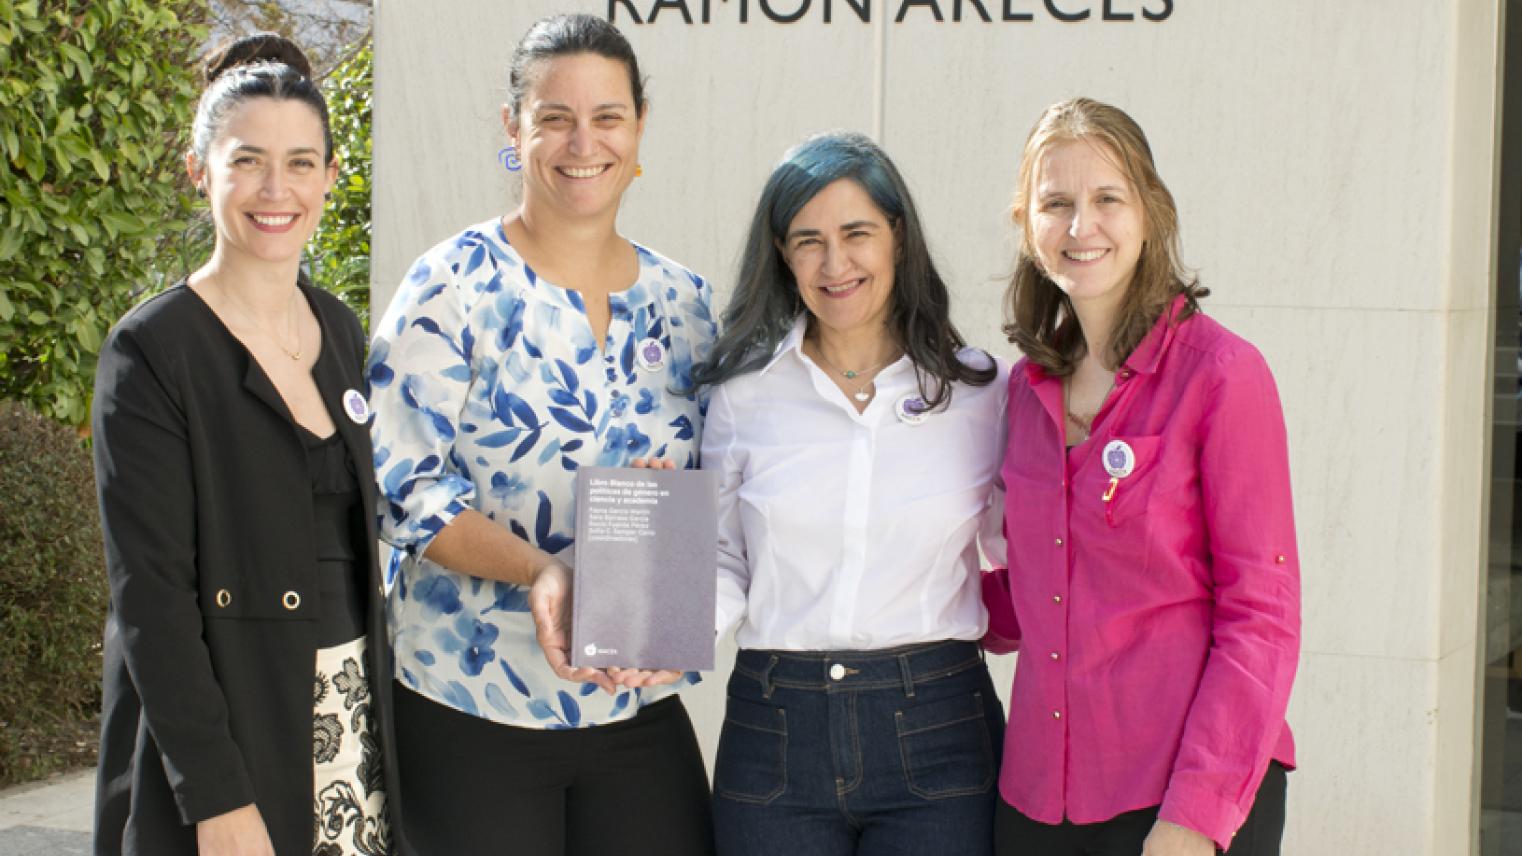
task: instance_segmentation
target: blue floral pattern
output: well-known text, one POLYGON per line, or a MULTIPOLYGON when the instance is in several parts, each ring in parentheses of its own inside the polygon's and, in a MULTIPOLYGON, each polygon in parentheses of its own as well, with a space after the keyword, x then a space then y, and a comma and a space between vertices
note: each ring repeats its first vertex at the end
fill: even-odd
POLYGON ((570 684, 552 675, 535 640, 524 587, 455 573, 426 559, 429 541, 463 509, 473 508, 574 567, 574 475, 580 465, 621 466, 634 457, 655 455, 696 467, 704 400, 671 392, 688 386, 693 363, 704 358, 715 337, 708 283, 682 267, 637 244, 639 275, 632 287, 609 296, 611 318, 604 346, 599 351, 580 294, 541 280, 509 244, 497 221, 489 221, 445 241, 418 258, 376 329, 367 370, 377 477, 392 639, 399 681, 441 703, 482 718, 532 728, 575 728, 628 719, 642 706, 699 679, 691 672, 675 686, 605 695, 592 684, 570 684))

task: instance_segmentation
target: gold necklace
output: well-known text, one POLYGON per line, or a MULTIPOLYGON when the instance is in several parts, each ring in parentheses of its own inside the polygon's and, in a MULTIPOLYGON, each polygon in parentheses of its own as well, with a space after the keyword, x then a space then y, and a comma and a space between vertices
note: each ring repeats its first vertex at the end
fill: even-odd
POLYGON ((294 351, 286 347, 281 340, 262 325, 238 301, 234 299, 224 286, 223 291, 228 303, 234 306, 247 322, 273 342, 281 352, 294 361, 299 361, 303 354, 299 325, 299 321, 296 305, 296 298, 300 288, 293 289, 291 299, 290 324, 292 336, 296 342, 296 347, 294 351))

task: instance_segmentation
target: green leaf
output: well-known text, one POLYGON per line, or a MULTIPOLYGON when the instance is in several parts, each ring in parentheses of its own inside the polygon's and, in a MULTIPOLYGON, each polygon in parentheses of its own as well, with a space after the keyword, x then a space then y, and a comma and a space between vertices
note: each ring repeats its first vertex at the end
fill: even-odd
POLYGON ((102 181, 109 180, 110 176, 110 169, 104 157, 99 150, 93 149, 89 151, 88 158, 97 175, 102 181))
POLYGON ((131 233, 139 231, 144 226, 140 219, 124 211, 108 211, 101 214, 102 221, 122 233, 131 233))
MULTIPOLYGON (((22 245, 25 235, 18 229, 11 228, 0 231, 0 262, 10 259, 22 245)), ((8 319, 10 315, 3 316, 8 319)))

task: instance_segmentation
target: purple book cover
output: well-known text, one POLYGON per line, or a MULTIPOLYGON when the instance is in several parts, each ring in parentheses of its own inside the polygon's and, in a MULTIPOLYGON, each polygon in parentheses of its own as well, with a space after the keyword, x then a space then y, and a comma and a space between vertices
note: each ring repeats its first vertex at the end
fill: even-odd
POLYGON ((578 469, 576 541, 572 607, 571 662, 573 666, 692 670, 714 669, 717 535, 716 475, 713 471, 583 467, 578 469))

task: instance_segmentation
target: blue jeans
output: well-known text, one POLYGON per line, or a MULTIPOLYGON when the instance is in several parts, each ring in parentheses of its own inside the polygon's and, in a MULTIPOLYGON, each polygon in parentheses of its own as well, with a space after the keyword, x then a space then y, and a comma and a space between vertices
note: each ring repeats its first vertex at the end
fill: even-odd
POLYGON ((985 856, 992 853, 996 786, 1005 719, 977 644, 949 641, 874 651, 806 652, 740 650, 729 684, 726 712, 715 768, 714 807, 715 831, 719 856, 887 856, 891 854, 985 856))

